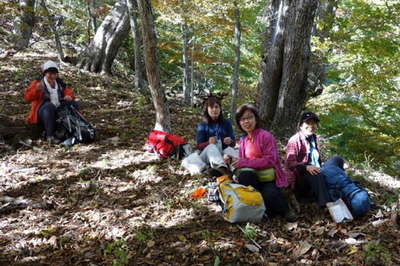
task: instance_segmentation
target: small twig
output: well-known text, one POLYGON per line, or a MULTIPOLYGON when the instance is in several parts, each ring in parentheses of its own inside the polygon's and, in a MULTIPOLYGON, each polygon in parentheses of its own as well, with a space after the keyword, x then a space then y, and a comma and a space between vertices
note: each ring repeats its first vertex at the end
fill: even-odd
POLYGON ((100 181, 101 169, 99 169, 96 174, 96 175, 94 179, 97 179, 95 180, 100 181))
MULTIPOLYGON (((249 238, 254 244, 254 245, 260 249, 262 249, 262 247, 253 239, 249 237, 249 238)), ((244 232, 243 228, 241 228, 238 224, 236 225, 245 235, 245 230, 244 232)))
POLYGON ((33 148, 33 146, 21 140, 20 139, 19 144, 23 144, 21 145, 31 148, 33 148))

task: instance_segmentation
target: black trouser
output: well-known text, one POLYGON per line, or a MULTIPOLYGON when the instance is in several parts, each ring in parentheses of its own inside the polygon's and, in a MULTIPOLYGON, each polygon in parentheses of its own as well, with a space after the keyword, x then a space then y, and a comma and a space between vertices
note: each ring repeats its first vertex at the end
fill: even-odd
POLYGON ((269 182, 259 182, 257 175, 254 171, 241 171, 238 177, 239 183, 243 185, 251 185, 261 193, 265 203, 267 214, 282 214, 286 213, 289 209, 288 204, 283 195, 280 189, 276 186, 275 181, 269 182))
POLYGON ((323 175, 321 174, 316 175, 312 175, 305 170, 296 180, 296 184, 295 189, 296 194, 301 197, 313 197, 316 202, 319 206, 323 206, 330 201, 330 196, 329 196, 325 180, 323 175))
MULTIPOLYGON (((50 101, 46 101, 41 104, 41 105, 38 111, 38 119, 40 123, 44 128, 45 129, 46 137, 54 137, 54 134, 56 130, 57 109, 54 104, 53 105, 50 101)), ((77 109, 79 110, 79 108, 78 104, 74 101, 63 101, 62 104, 69 104, 73 106, 77 109)))

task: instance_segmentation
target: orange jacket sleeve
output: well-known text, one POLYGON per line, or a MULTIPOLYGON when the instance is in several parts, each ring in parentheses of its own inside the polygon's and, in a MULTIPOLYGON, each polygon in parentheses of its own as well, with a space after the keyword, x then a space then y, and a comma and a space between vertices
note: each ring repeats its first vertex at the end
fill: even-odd
POLYGON ((64 97, 66 96, 70 96, 74 101, 75 97, 73 90, 69 87, 66 87, 64 91, 64 97))
POLYGON ((35 80, 29 84, 29 85, 24 94, 24 99, 29 102, 36 101, 34 100, 38 100, 42 97, 43 91, 41 90, 37 90, 36 88, 37 84, 41 81, 35 80))

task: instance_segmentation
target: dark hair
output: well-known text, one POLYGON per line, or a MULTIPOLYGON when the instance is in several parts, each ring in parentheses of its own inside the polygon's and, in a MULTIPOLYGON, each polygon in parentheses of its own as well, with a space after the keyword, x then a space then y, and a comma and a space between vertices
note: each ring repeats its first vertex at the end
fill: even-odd
POLYGON ((256 120, 256 124, 255 128, 259 128, 260 126, 260 118, 257 109, 254 105, 250 104, 243 104, 237 109, 235 117, 236 122, 238 127, 242 132, 246 133, 242 128, 240 124, 240 120, 243 115, 247 110, 251 111, 254 115, 256 120))
POLYGON ((315 113, 311 112, 304 112, 301 116, 298 125, 298 129, 300 129, 300 128, 303 124, 304 123, 310 120, 314 120, 318 125, 320 121, 318 117, 315 113))
POLYGON ((54 73, 59 73, 57 68, 54 67, 46 69, 43 73, 43 77, 47 72, 54 73))
POLYGON ((204 101, 203 106, 203 118, 204 122, 209 123, 213 122, 213 121, 208 112, 208 108, 209 106, 213 106, 217 103, 221 110, 221 111, 219 116, 217 120, 218 123, 222 123, 223 121, 223 116, 222 112, 221 99, 218 98, 213 96, 210 96, 204 101))

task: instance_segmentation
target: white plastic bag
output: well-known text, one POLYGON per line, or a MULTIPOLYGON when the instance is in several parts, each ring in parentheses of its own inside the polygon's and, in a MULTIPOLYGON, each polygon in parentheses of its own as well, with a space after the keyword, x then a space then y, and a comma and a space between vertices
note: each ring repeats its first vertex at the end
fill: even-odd
POLYGON ((188 156, 182 160, 181 166, 183 167, 189 171, 191 175, 200 174, 202 171, 206 166, 205 162, 203 162, 203 161, 197 152, 193 152, 195 153, 192 153, 188 156))
POLYGON ((224 149, 223 153, 230 156, 234 162, 236 160, 239 158, 239 154, 238 150, 235 150, 235 149, 231 147, 228 147, 224 149))
POLYGON ((327 206, 331 216, 336 223, 339 223, 345 220, 353 220, 353 217, 351 213, 342 199, 338 199, 337 201, 327 203, 327 206))

